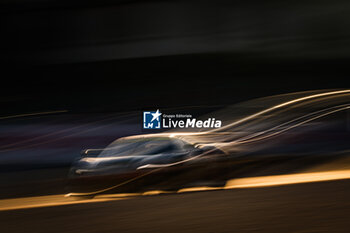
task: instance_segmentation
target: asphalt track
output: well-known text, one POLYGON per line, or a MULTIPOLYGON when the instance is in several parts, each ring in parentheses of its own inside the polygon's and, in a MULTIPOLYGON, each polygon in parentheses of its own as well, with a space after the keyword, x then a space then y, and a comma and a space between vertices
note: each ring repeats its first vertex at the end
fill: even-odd
MULTIPOLYGON (((310 233, 319 232, 349 232, 350 208, 350 181, 343 171, 330 173, 319 173, 315 173, 291 177, 285 176, 264 177, 259 180, 240 180, 246 187, 237 187, 232 189, 197 192, 183 192, 175 194, 136 196, 103 196, 88 200, 65 199, 66 204, 61 204, 63 196, 37 197, 38 198, 50 198, 45 202, 51 204, 46 206, 43 199, 38 202, 44 204, 25 208, 24 199, 13 199, 9 206, 23 206, 17 209, 0 210, 0 220, 1 232, 31 232, 35 233, 46 232, 157 232, 280 232, 310 233), (256 182, 262 183, 262 179, 267 181, 263 184, 254 186, 256 182), (317 183, 312 177, 318 177, 317 183), (341 178, 338 174, 345 174, 341 178), (300 182, 287 182, 292 180, 300 182)), ((4 207, 4 199, 0 205, 4 207)), ((36 201, 26 199, 31 203, 36 201)))

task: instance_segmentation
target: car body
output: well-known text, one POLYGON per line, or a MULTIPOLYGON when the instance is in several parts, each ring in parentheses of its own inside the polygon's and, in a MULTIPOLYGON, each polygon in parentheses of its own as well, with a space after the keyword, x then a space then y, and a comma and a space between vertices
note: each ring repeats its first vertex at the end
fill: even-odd
POLYGON ((202 184, 206 182, 213 184, 214 180, 206 179, 205 176, 200 176, 204 179, 198 179, 194 173, 202 173, 209 168, 207 163, 227 158, 226 154, 222 151, 212 146, 204 146, 191 143, 181 139, 180 135, 164 134, 150 134, 119 138, 104 149, 87 149, 82 152, 81 158, 74 162, 69 175, 69 191, 75 193, 87 194, 91 193, 93 195, 96 191, 105 193, 109 191, 114 192, 132 192, 153 190, 158 188, 164 190, 176 190, 182 187, 191 186, 196 182, 202 184))

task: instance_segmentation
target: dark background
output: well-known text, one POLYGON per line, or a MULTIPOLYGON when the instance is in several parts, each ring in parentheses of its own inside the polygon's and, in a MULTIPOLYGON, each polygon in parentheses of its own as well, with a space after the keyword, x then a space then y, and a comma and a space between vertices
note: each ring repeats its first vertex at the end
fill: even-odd
POLYGON ((1 64, 1 82, 0 103, 2 115, 47 110, 66 109, 72 112, 115 112, 156 108, 229 104, 256 97, 304 90, 348 87, 350 47, 350 4, 347 0, 325 1, 255 1, 157 1, 105 0, 101 1, 1 0, 0 6, 1 18, 0 60, 1 64))

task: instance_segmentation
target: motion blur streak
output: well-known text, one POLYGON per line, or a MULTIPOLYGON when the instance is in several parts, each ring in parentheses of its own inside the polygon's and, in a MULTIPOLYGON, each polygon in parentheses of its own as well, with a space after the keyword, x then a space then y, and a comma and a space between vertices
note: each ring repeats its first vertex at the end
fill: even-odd
POLYGON ((252 115, 247 117, 221 128, 212 130, 213 131, 219 131, 224 130, 228 128, 244 122, 264 114, 272 111, 289 105, 307 100, 316 98, 321 97, 334 95, 346 93, 350 93, 350 90, 338 90, 340 91, 335 91, 322 93, 313 95, 311 95, 299 98, 276 105, 270 108, 264 110, 252 115))
POLYGON ((75 200, 64 198, 64 196, 62 195, 47 195, 49 196, 28 197, 22 198, 4 199, 0 200, 0 211, 11 210, 22 209, 37 208, 57 206, 88 203, 97 202, 103 202, 113 200, 124 199, 127 197, 122 197, 118 198, 116 197, 112 198, 102 197, 97 197, 93 199, 89 199, 75 200))
MULTIPOLYGON (((178 190, 177 193, 181 193, 203 191, 212 191, 226 189, 249 188, 256 188, 272 186, 290 185, 294 184, 303 183, 320 182, 346 179, 350 179, 350 170, 340 170, 338 171, 332 171, 318 172, 294 174, 269 176, 242 178, 230 180, 227 183, 224 187, 202 187, 186 188, 178 190)), ((85 199, 77 200, 66 198, 62 195, 54 195, 33 197, 6 199, 0 200, 0 211, 20 209, 37 208, 55 206, 78 204, 97 202, 105 202, 119 200, 125 200, 129 198, 136 197, 151 195, 167 194, 173 192, 167 192, 160 190, 155 190, 142 193, 116 194, 109 194, 97 196, 92 199, 85 199)))
POLYGON ((0 120, 11 119, 16 118, 27 117, 34 116, 45 115, 52 114, 65 113, 69 111, 67 110, 58 110, 56 111, 52 111, 40 112, 34 113, 20 114, 8 116, 0 117, 0 120))
POLYGON ((348 105, 342 105, 340 106, 333 107, 323 110, 322 110, 315 112, 296 118, 292 120, 271 128, 248 136, 237 140, 236 139, 235 143, 242 142, 249 142, 257 140, 260 140, 278 134, 296 127, 311 121, 328 115, 336 112, 346 110, 350 108, 350 106, 348 105), (306 120, 282 130, 267 136, 258 138, 257 137, 268 132, 275 130, 281 127, 289 124, 303 119, 313 115, 317 115, 313 117, 307 120, 306 120), (335 110, 330 111, 328 110, 334 109, 335 107, 335 110), (247 140, 252 138, 256 138, 255 139, 249 140, 247 140), (327 113, 322 113, 322 112, 326 112, 327 113))
MULTIPOLYGON (((269 137, 275 136, 284 132, 302 125, 309 122, 317 119, 340 111, 346 110, 350 108, 350 106, 346 106, 338 109, 321 114, 304 121, 301 122, 291 126, 279 131, 273 133, 269 135, 255 138, 258 135, 253 135, 248 137, 250 140, 247 140, 247 138, 240 139, 236 141, 232 142, 235 144, 236 143, 245 143, 260 140, 265 139, 269 137), (249 138, 254 138, 252 139, 249 138)), ((287 124, 290 122, 286 122, 288 123, 283 123, 283 124, 273 128, 266 131, 261 132, 258 134, 262 134, 268 131, 270 131, 277 128, 287 124)), ((301 117, 298 119, 302 118, 304 117, 301 117)))
POLYGON ((294 174, 282 175, 259 177, 244 178, 233 180, 228 181, 224 189, 241 188, 248 188, 263 187, 283 185, 287 185, 303 183, 317 182, 337 180, 346 179, 350 179, 350 170, 342 170, 338 171, 330 171, 322 172, 306 173, 294 174))
MULTIPOLYGON (((350 90, 330 91, 316 94, 314 93, 301 97, 295 98, 293 94, 289 96, 289 100, 281 103, 275 103, 280 100, 269 97, 265 98, 266 102, 271 101, 274 105, 249 115, 230 122, 228 121, 224 127, 204 132, 188 134, 174 133, 174 135, 189 141, 194 142, 203 146, 215 146, 226 152, 237 150, 239 144, 247 144, 276 136, 316 120, 341 111, 345 111, 350 108, 349 101, 350 90), (216 133, 226 133, 219 135, 216 133)), ((249 103, 243 103, 240 107, 246 107, 259 105, 260 103, 253 100, 249 103)), ((225 111, 221 116, 225 119, 225 111)), ((320 123, 326 125, 326 122, 320 123)), ((237 112, 236 110, 233 114, 237 112)))
POLYGON ((84 124, 66 129, 47 134, 40 136, 17 142, 0 146, 0 153, 8 152, 22 149, 26 149, 41 145, 50 143, 62 140, 62 139, 70 137, 76 135, 82 134, 86 132, 95 130, 97 129, 106 127, 106 125, 94 127, 92 127, 88 129, 79 131, 80 132, 68 134, 64 136, 51 139, 44 141, 41 140, 43 139, 52 136, 58 135, 58 134, 67 132, 84 127, 93 125, 97 123, 100 123, 112 120, 118 117, 112 116, 114 117, 110 117, 97 121, 95 121, 84 124), (40 142, 29 144, 31 145, 22 146, 18 146, 16 145, 19 145, 37 140, 40 139, 40 142), (8 148, 9 146, 14 148, 8 148), (15 147, 12 146, 17 146, 15 147))
POLYGON ((80 197, 78 196, 95 195, 100 194, 110 190, 112 190, 119 187, 134 181, 139 179, 152 173, 154 173, 158 171, 163 168, 157 168, 159 169, 152 170, 144 174, 131 179, 121 183, 115 185, 101 190, 93 191, 95 192, 83 193, 69 193, 64 196, 68 197, 73 196, 80 197))

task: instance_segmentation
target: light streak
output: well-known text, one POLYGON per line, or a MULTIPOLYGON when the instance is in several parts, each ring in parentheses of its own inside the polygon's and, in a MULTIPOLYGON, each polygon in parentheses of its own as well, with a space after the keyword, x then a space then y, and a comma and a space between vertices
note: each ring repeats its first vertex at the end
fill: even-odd
POLYGON ((236 189, 261 188, 276 186, 294 185, 296 184, 320 182, 340 180, 350 179, 350 170, 336 170, 334 171, 313 172, 292 174, 267 176, 253 177, 241 178, 229 180, 224 187, 196 187, 180 189, 176 192, 171 192, 159 190, 155 190, 142 193, 131 193, 109 194, 105 194, 96 196, 92 199, 77 199, 68 198, 63 195, 54 195, 30 197, 5 199, 0 200, 0 211, 36 208, 50 207, 67 205, 80 204, 127 200, 131 198, 139 198, 143 196, 166 194, 180 194, 190 192, 213 191, 236 189))

